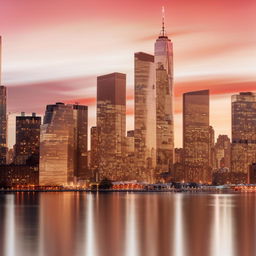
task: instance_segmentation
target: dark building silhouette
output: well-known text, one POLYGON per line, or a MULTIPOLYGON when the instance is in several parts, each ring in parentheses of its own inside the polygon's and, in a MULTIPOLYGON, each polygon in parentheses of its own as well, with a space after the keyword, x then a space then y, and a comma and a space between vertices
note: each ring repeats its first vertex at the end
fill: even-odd
POLYGON ((207 183, 211 182, 210 161, 210 149, 211 145, 209 119, 209 90, 198 91, 190 92, 183 94, 183 138, 184 160, 184 166, 186 174, 185 182, 194 182, 207 183))

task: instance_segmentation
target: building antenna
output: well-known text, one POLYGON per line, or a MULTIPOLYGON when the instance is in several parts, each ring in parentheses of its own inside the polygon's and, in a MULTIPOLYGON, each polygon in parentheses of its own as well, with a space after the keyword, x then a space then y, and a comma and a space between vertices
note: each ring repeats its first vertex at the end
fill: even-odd
POLYGON ((162 36, 165 36, 165 9, 163 5, 162 7, 162 29, 161 33, 162 31, 162 36))

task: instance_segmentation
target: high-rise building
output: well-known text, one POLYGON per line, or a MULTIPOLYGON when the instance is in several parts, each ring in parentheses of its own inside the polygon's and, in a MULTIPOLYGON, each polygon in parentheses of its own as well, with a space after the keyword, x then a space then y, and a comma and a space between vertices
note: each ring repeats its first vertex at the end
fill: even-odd
POLYGON ((156 41, 155 46, 155 53, 156 77, 156 122, 157 126, 156 130, 157 146, 157 166, 158 172, 164 172, 169 171, 174 161, 174 129, 173 106, 173 46, 171 41, 166 34, 164 24, 164 17, 163 22, 161 34, 156 41))
POLYGON ((41 126, 40 143, 40 185, 62 185, 71 184, 79 180, 89 178, 87 174, 88 169, 87 162, 87 141, 88 111, 87 106, 77 105, 66 105, 63 103, 57 103, 54 105, 47 105, 43 125, 41 126))
POLYGON ((156 100, 155 69, 154 56, 148 54, 146 53, 140 52, 135 54, 135 125, 134 138, 135 144, 135 148, 136 166, 143 167, 147 169, 151 169, 156 167, 156 100))
POLYGON ((233 172, 239 172, 248 173, 250 165, 256 162, 256 94, 251 92, 242 92, 237 95, 232 95, 232 135, 231 158, 231 168, 233 172))
POLYGON ((1 85, 1 80, 1 58, 2 52, 1 54, 2 44, 1 35, 0 37, 0 164, 6 164, 7 146, 7 123, 6 104, 6 87, 1 85))
POLYGON ((0 164, 6 164, 7 146, 7 123, 6 106, 6 87, 2 86, 0 86, 0 164))
POLYGON ((209 114, 209 90, 203 90, 201 91, 196 91, 190 92, 183 94, 183 138, 184 160, 184 168, 186 175, 186 182, 196 182, 207 183, 211 181, 210 164, 210 137, 209 114))
POLYGON ((219 135, 217 139, 217 141, 214 147, 214 159, 215 161, 213 166, 215 169, 228 168, 230 171, 230 165, 231 149, 231 145, 230 138, 226 135, 219 135))
POLYGON ((16 135, 15 154, 14 152, 15 157, 14 160, 15 164, 25 164, 28 162, 31 164, 38 165, 39 163, 39 155, 40 137, 40 133, 41 117, 35 115, 37 114, 33 113, 32 112, 32 116, 26 116, 24 112, 23 113, 22 111, 21 116, 16 116, 16 135))
POLYGON ((108 178, 114 180, 118 180, 123 177, 122 158, 125 151, 126 115, 126 75, 121 73, 113 73, 97 77, 97 126, 100 130, 99 161, 100 164, 99 169, 99 179, 108 178))

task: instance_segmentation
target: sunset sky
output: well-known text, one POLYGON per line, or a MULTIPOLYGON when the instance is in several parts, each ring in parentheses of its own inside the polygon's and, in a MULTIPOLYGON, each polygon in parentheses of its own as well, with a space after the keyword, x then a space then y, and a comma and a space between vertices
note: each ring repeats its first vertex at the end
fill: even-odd
MULTIPOLYGON (((2 84, 8 86, 8 111, 14 113, 24 111, 28 113, 35 112, 43 114, 45 109, 45 105, 61 101, 69 103, 78 102, 89 106, 89 126, 95 125, 96 110, 95 106, 96 86, 96 76, 112 72, 122 72, 127 74, 127 129, 133 129, 133 85, 134 53, 140 51, 153 53, 154 43, 161 29, 161 7, 165 6, 167 32, 174 45, 175 114, 175 142, 177 147, 182 146, 182 93, 202 89, 210 89, 211 97, 211 123, 217 134, 230 134, 231 123, 231 105, 230 95, 242 91, 256 91, 256 0, 127 0, 103 0, 99 1, 77 0, 0 0, 0 34, 2 38, 2 84)), ((10 125, 9 145, 14 143, 13 125, 10 125)))

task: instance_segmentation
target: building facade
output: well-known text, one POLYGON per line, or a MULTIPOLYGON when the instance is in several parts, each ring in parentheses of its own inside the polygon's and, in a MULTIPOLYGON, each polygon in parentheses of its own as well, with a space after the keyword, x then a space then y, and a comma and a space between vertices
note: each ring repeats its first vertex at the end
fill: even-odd
POLYGON ((37 114, 33 113, 32 112, 32 116, 26 116, 25 113, 22 113, 21 116, 16 116, 16 143, 14 149, 15 149, 14 156, 14 160, 15 164, 26 164, 27 162, 28 161, 37 165, 39 164, 39 155, 40 137, 40 133, 41 117, 35 115, 37 114))
POLYGON ((155 69, 154 56, 148 54, 146 53, 140 52, 135 54, 135 119, 134 128, 135 126, 134 135, 136 164, 136 166, 147 169, 151 173, 151 169, 156 167, 156 84, 156 76, 155 69))
POLYGON ((80 180, 87 178, 87 169, 88 171, 87 160, 88 155, 87 148, 87 141, 88 111, 87 106, 75 105, 66 105, 63 103, 57 103, 54 105, 47 105, 43 125, 41 126, 40 143, 40 185, 63 185, 72 184, 80 180))
POLYGON ((198 91, 190 92, 183 94, 183 139, 184 159, 185 181, 190 182, 207 183, 211 182, 210 161, 210 152, 211 144, 209 120, 209 90, 198 91))
POLYGON ((230 166, 231 148, 231 143, 230 138, 226 135, 219 135, 215 144, 214 149, 214 169, 227 168, 230 170, 230 166))
POLYGON ((173 106, 173 46, 171 40, 167 36, 163 25, 161 34, 156 41, 155 46, 155 50, 154 57, 155 55, 156 75, 156 127, 157 149, 157 169, 159 173, 164 172, 168 172, 171 168, 174 161, 174 129, 173 106))
POLYGON ((100 132, 99 145, 99 179, 108 178, 114 180, 122 179, 124 175, 122 165, 126 144, 125 136, 126 130, 126 75, 121 73, 113 73, 97 77, 97 126, 100 132))
POLYGON ((237 95, 232 95, 232 135, 231 158, 231 168, 233 172, 241 172, 248 173, 250 165, 256 162, 256 94, 251 92, 242 92, 237 95))
POLYGON ((6 87, 4 86, 0 86, 0 164, 6 164, 7 148, 7 121, 6 104, 6 87))

